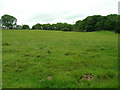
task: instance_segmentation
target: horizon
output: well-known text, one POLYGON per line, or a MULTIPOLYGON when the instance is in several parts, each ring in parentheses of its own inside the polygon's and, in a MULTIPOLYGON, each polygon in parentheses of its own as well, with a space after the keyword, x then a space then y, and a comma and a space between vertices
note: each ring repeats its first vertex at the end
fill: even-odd
POLYGON ((17 17, 17 23, 18 25, 22 25, 26 24, 30 26, 31 27, 36 24, 38 23, 43 24, 49 23, 51 24, 60 22, 65 23, 73 24, 78 20, 82 20, 86 18, 87 16, 91 16, 96 15, 106 16, 110 14, 118 14, 118 4, 119 0, 91 0, 94 2, 88 1, 72 0, 70 1, 66 0, 62 1, 50 0, 35 0, 27 1, 29 0, 23 1, 24 0, 15 1, 17 0, 12 0, 12 2, 9 0, 1 0, 0 7, 1 8, 0 17, 5 14, 8 14, 14 16, 16 19, 17 17), (43 4, 40 4, 41 3, 43 4))

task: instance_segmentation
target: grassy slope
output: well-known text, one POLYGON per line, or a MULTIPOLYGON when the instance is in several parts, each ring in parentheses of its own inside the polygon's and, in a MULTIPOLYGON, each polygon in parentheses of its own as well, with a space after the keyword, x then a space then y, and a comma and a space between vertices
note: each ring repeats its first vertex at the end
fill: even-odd
POLYGON ((61 88, 68 88, 66 87, 75 88, 80 88, 109 87, 117 87, 118 83, 117 84, 118 66, 118 51, 117 53, 118 47, 118 43, 117 45, 118 39, 117 34, 105 31, 99 32, 72 32, 50 31, 17 31, 5 31, 4 29, 3 34, 3 88, 21 88, 19 87, 28 88, 47 88, 45 87, 54 88, 58 87, 61 88), (89 74, 91 73, 92 74, 94 78, 92 81, 84 80, 80 81, 80 77, 84 75, 85 74, 89 74), (48 77, 52 77, 52 79, 48 81, 48 77))

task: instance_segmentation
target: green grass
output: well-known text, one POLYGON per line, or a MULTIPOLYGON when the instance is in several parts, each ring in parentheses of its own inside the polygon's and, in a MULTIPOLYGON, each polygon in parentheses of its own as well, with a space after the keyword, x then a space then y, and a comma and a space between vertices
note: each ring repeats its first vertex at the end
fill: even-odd
POLYGON ((114 33, 106 31, 96 32, 69 32, 55 31, 33 30, 3 30, 3 64, 3 88, 117 88, 118 86, 118 35, 114 33), (86 79, 80 80, 80 77, 86 74, 90 74, 91 73, 94 79, 90 81, 86 79), (51 80, 47 78, 52 77, 51 80))

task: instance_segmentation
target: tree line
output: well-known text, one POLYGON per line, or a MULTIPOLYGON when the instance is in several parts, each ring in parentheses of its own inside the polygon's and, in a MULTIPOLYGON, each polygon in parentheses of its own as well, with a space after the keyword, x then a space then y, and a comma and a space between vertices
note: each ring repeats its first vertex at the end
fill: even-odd
POLYGON ((120 15, 115 14, 111 14, 106 16, 96 15, 86 17, 85 19, 76 21, 76 23, 75 24, 61 23, 51 24, 47 23, 49 24, 43 24, 37 23, 37 24, 32 26, 32 28, 29 27, 29 25, 17 25, 17 19, 13 16, 6 14, 2 16, 0 20, 2 25, 0 26, 4 29, 15 29, 16 31, 16 29, 20 30, 18 29, 23 30, 28 29, 28 30, 32 29, 33 30, 51 30, 66 31, 71 31, 86 32, 99 31, 103 30, 107 30, 112 31, 118 33, 120 32, 120 15))

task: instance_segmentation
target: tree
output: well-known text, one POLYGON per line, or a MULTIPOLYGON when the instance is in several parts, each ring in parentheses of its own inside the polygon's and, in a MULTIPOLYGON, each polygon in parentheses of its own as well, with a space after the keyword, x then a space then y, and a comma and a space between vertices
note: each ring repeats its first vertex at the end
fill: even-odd
POLYGON ((96 22, 95 29, 96 31, 105 30, 105 26, 106 16, 102 16, 100 18, 99 16, 99 20, 96 22))
POLYGON ((114 31, 116 27, 115 26, 117 25, 115 25, 117 21, 118 17, 118 15, 116 14, 109 14, 111 15, 107 15, 107 17, 105 18, 107 18, 105 22, 104 21, 105 25, 105 29, 107 30, 114 31))
POLYGON ((22 28, 23 29, 29 29, 31 28, 27 25, 23 25, 22 28))
POLYGON ((73 26, 71 24, 63 23, 56 23, 58 24, 54 24, 54 28, 52 29, 56 30, 67 31, 72 31, 73 30, 73 26))
POLYGON ((6 29, 13 29, 13 27, 15 27, 17 23, 17 19, 14 17, 7 14, 6 14, 1 17, 2 21, 2 27, 4 27, 6 29))
POLYGON ((61 31, 68 31, 70 30, 66 27, 62 28, 61 27, 61 31))
POLYGON ((120 33, 120 16, 119 14, 115 24, 115 31, 116 33, 120 33))
POLYGON ((52 24, 51 26, 51 30, 56 30, 56 24, 52 24))
POLYGON ((118 15, 116 14, 112 14, 110 15, 105 16, 97 15, 89 16, 83 20, 82 21, 80 20, 75 23, 74 27, 74 31, 85 31, 89 32, 96 31, 104 30, 115 31, 115 32, 119 31, 117 27, 119 25, 116 23, 119 23, 120 19, 118 19, 118 15))
POLYGON ((82 31, 81 27, 82 23, 82 22, 83 21, 79 20, 75 22, 77 23, 74 24, 74 31, 82 31))
POLYGON ((83 20, 84 24, 85 30, 89 32, 98 30, 96 28, 96 26, 97 22, 101 21, 101 15, 96 15, 92 16, 89 16, 85 19, 83 20))
POLYGON ((20 25, 15 25, 17 26, 13 28, 16 29, 18 30, 23 28, 22 27, 21 25, 20 25))
POLYGON ((42 24, 38 24, 40 23, 37 24, 32 26, 32 29, 43 29, 43 28, 42 24))
POLYGON ((44 30, 51 30, 51 24, 47 23, 49 24, 43 24, 42 26, 44 30))

